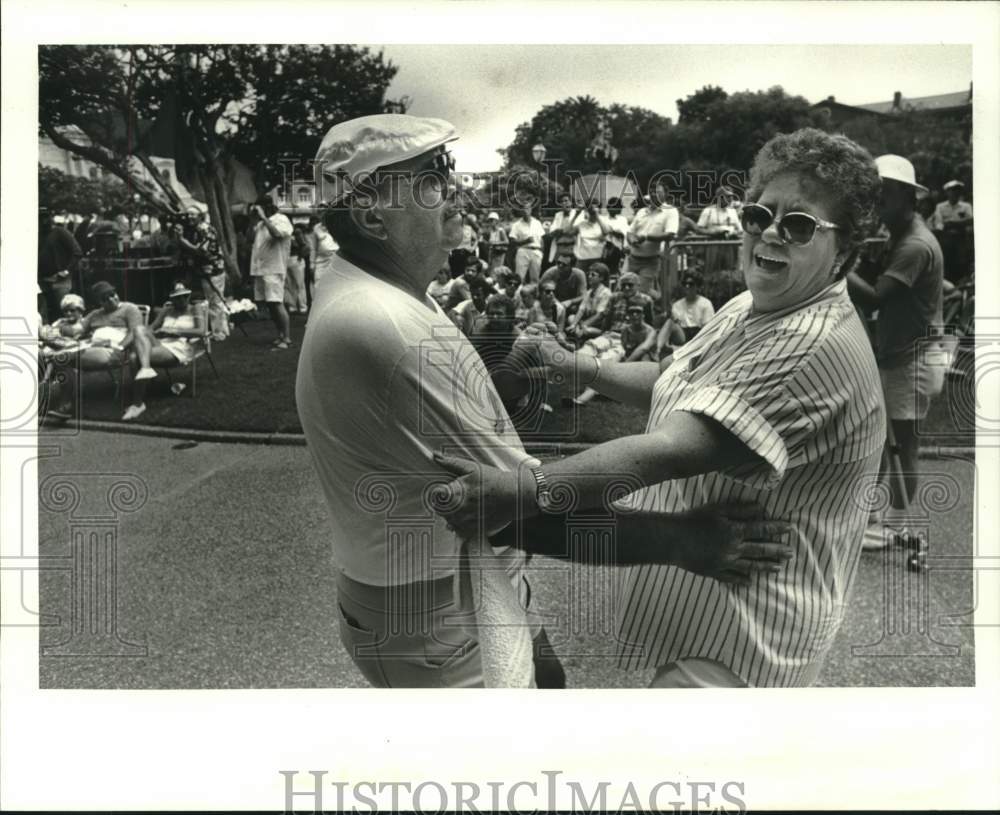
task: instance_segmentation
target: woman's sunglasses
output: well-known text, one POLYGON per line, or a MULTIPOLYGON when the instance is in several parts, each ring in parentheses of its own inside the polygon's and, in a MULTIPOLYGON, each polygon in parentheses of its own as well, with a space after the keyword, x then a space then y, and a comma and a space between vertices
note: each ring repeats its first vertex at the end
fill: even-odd
POLYGON ((740 217, 743 228, 746 233, 755 236, 761 235, 773 223, 780 239, 785 243, 800 246, 805 246, 812 242, 817 230, 826 229, 840 229, 839 225, 823 220, 802 212, 790 212, 776 218, 768 208, 759 204, 746 204, 742 209, 740 217))

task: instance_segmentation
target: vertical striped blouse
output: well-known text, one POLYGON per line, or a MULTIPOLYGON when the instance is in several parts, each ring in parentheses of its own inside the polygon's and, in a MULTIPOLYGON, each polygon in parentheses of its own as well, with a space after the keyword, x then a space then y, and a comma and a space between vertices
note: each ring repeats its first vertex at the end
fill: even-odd
POLYGON ((885 435, 885 412, 878 372, 869 341, 841 279, 792 310, 754 314, 750 291, 728 302, 694 339, 679 349, 655 386, 646 433, 653 433, 673 410, 702 414, 722 424, 760 458, 762 462, 653 485, 623 499, 626 506, 670 513, 720 501, 748 501, 764 506, 766 517, 791 523, 796 560, 780 573, 757 575, 748 587, 730 586, 671 566, 643 566, 628 568, 618 614, 618 665, 630 669, 664 665, 685 657, 710 658, 725 664, 751 686, 793 686, 811 684, 842 620, 857 565, 868 514, 864 498, 875 479, 885 435))

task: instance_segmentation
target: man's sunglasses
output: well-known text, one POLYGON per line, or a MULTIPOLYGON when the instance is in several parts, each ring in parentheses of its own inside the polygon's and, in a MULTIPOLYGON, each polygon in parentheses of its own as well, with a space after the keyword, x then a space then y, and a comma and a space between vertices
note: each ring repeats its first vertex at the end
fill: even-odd
POLYGON ((817 230, 828 229, 841 229, 839 225, 817 218, 807 213, 799 212, 789 212, 778 218, 765 206, 758 204, 746 204, 742 209, 740 217, 743 228, 746 233, 753 236, 759 236, 774 223, 779 238, 785 243, 800 246, 805 246, 812 242, 817 230))

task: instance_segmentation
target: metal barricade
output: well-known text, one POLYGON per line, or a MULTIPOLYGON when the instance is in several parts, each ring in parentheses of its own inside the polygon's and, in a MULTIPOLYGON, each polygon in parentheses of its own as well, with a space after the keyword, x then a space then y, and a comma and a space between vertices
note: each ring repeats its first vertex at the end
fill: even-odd
MULTIPOLYGON (((741 239, 716 240, 695 238, 675 241, 668 247, 661 264, 660 285, 663 310, 669 314, 682 273, 693 266, 702 266, 706 289, 705 294, 717 308, 726 301, 745 289, 742 273, 739 264, 739 247, 743 244, 741 239), (732 268, 705 268, 706 255, 712 250, 724 249, 733 255, 732 268)), ((723 253, 719 252, 716 260, 720 266, 725 262, 723 253)))
POLYGON ((80 277, 80 292, 86 292, 93 283, 103 280, 115 286, 123 300, 136 303, 158 306, 166 301, 174 278, 186 276, 186 269, 179 264, 176 256, 153 256, 141 257, 112 255, 108 256, 92 256, 81 260, 80 277))

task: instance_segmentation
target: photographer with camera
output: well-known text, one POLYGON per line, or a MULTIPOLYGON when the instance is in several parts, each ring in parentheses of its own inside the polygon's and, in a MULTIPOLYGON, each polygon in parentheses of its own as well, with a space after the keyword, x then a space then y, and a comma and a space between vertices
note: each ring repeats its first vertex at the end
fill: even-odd
POLYGON ((208 304, 209 324, 213 340, 224 341, 229 335, 229 320, 223 294, 226 283, 226 271, 215 228, 207 221, 207 213, 191 212, 175 223, 173 229, 178 244, 190 262, 201 285, 203 293, 208 304))

